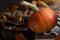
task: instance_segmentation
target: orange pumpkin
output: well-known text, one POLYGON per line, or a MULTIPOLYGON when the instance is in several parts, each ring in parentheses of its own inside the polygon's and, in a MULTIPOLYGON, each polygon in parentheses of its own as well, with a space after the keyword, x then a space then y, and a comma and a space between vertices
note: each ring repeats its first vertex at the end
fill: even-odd
POLYGON ((22 33, 20 33, 15 36, 16 38, 16 40, 27 40, 27 37, 26 39, 22 33))
POLYGON ((60 35, 57 35, 55 39, 56 40, 60 40, 60 35))
MULTIPOLYGON (((21 4, 29 7, 35 10, 35 13, 32 14, 29 19, 29 26, 33 32, 43 33, 44 32, 50 31, 55 25, 57 21, 57 14, 56 16, 57 13, 53 10, 49 8, 48 7, 48 6, 40 9, 38 8, 34 5, 25 1, 21 2, 21 4)), ((46 5, 44 2, 41 2, 41 4, 46 5)))
POLYGON ((50 30, 55 26, 57 19, 56 12, 55 12, 49 8, 41 8, 38 12, 31 15, 29 19, 29 27, 30 27, 32 31, 37 32, 42 32, 40 33, 45 32, 46 32, 50 30))

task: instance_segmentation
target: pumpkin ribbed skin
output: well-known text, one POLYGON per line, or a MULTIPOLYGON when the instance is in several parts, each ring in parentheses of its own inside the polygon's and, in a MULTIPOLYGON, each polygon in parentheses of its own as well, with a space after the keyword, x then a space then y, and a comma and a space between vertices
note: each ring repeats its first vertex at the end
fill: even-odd
POLYGON ((49 8, 41 8, 39 11, 31 15, 29 19, 29 26, 33 32, 36 32, 41 33, 46 32, 52 29, 55 25, 57 20, 57 16, 55 11, 54 11, 49 8))

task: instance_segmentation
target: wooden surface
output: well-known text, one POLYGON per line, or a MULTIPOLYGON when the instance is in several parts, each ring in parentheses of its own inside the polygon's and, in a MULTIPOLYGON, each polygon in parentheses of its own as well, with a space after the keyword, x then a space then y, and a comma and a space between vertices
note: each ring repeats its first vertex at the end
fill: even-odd
POLYGON ((55 35, 36 35, 36 37, 34 38, 39 39, 53 39, 57 36, 55 35))
POLYGON ((36 36, 35 40, 55 40, 56 35, 39 35, 37 36, 36 36))

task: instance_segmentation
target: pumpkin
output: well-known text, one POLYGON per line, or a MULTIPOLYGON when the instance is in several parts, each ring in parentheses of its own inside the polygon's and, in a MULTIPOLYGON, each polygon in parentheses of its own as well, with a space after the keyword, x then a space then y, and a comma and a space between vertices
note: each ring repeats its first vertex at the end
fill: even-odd
MULTIPOLYGON (((26 6, 30 7, 35 10, 35 13, 32 14, 29 19, 29 26, 33 32, 42 33, 50 31, 55 25, 57 20, 57 14, 54 10, 50 9, 52 8, 44 7, 40 9, 34 5, 25 1, 24 1, 22 2, 21 3, 21 4, 26 6)), ((43 4, 44 6, 44 3, 40 3, 43 4)))
POLYGON ((60 40, 60 34, 58 36, 57 34, 55 40, 60 40))
POLYGON ((27 37, 26 39, 22 33, 18 33, 20 34, 16 34, 15 38, 16 36, 16 40, 27 40, 27 37))
POLYGON ((46 32, 50 30, 55 26, 56 22, 56 17, 57 19, 56 13, 52 10, 48 8, 44 8, 40 9, 37 13, 32 14, 29 19, 29 27, 35 32, 46 32))

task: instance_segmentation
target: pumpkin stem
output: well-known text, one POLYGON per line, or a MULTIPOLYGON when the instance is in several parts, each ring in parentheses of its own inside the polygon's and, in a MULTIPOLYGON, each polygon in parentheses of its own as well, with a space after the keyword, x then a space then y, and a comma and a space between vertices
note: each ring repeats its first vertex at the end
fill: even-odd
POLYGON ((33 11, 36 11, 36 13, 39 9, 37 6, 31 3, 25 1, 21 1, 20 4, 31 8, 35 10, 33 11))

